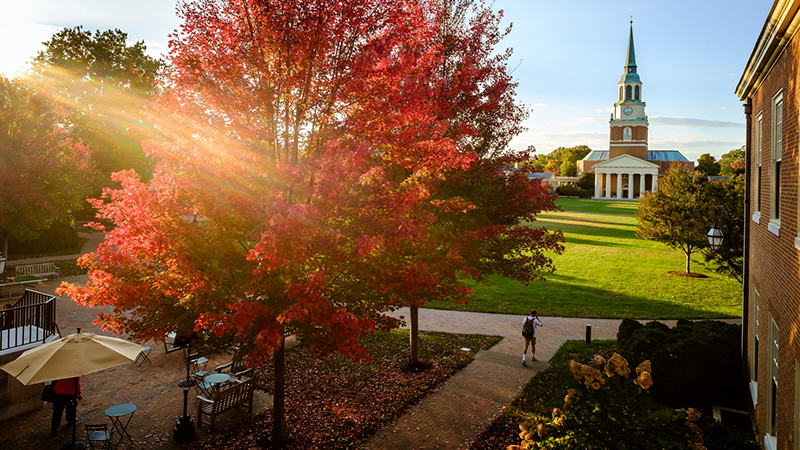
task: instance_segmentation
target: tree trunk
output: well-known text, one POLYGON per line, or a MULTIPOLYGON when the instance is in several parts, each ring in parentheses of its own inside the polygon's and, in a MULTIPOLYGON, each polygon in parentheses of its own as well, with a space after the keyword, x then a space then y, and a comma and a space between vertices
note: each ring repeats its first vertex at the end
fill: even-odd
POLYGON ((281 345, 279 350, 274 353, 274 374, 273 421, 273 426, 272 441, 276 444, 283 442, 285 439, 285 343, 285 337, 281 329, 281 345))
POLYGON ((410 310, 410 364, 414 365, 418 364, 418 307, 412 306, 410 310))
POLYGON ((691 260, 690 258, 691 252, 686 252, 686 271, 687 275, 690 274, 690 264, 691 260))

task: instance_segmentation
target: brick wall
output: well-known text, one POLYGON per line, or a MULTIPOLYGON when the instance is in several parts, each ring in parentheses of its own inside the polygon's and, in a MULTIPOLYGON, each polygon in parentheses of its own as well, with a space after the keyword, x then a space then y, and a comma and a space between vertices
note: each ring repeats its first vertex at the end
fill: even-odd
MULTIPOLYGON (((757 114, 762 113, 761 153, 762 181, 760 224, 748 217, 751 226, 750 275, 751 292, 754 287, 760 295, 758 370, 758 395, 755 422, 762 446, 766 422, 767 387, 769 335, 769 317, 773 318, 779 329, 778 410, 777 428, 778 448, 792 449, 796 438, 794 434, 795 361, 800 357, 800 251, 795 246, 795 239, 798 235, 798 122, 798 75, 800 48, 800 39, 794 38, 752 98, 752 137, 756 139, 755 127, 757 114), (772 124, 772 98, 782 90, 783 94, 783 152, 781 172, 781 212, 779 237, 768 230, 772 205, 770 196, 772 124)), ((751 177, 757 176, 754 141, 751 145, 751 177)), ((755 200, 757 181, 752 177, 750 198, 755 200)), ((752 356, 751 340, 747 337, 748 359, 752 356)), ((751 305, 747 305, 748 311, 752 311, 751 305)))

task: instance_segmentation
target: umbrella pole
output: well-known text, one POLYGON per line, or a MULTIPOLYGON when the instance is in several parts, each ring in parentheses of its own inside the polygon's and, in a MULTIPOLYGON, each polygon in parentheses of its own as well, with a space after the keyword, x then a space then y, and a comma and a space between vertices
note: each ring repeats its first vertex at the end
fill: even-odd
MULTIPOLYGON (((78 377, 74 377, 74 391, 72 400, 75 406, 75 417, 73 417, 74 420, 72 424, 73 426, 72 439, 71 443, 61 448, 61 450, 83 450, 86 448, 86 444, 81 441, 76 441, 77 416, 78 390, 78 377)), ((80 328, 78 328, 78 333, 80 333, 80 328)))

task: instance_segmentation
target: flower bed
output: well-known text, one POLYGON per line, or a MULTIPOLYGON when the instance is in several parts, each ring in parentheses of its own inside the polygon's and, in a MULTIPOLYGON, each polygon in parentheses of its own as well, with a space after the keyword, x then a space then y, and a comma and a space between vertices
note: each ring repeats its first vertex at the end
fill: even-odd
MULTIPOLYGON (((286 359, 286 425, 291 449, 323 448, 328 449, 354 448, 401 415, 425 396, 439 387, 445 380, 472 361, 474 352, 491 347, 500 338, 491 336, 420 332, 419 357, 432 363, 432 369, 419 373, 408 373, 400 369, 408 360, 408 330, 396 330, 389 333, 377 332, 361 341, 371 359, 357 362, 338 355, 320 357, 301 347, 288 351, 286 359), (473 349, 469 353, 461 348, 473 349)), ((229 448, 256 449, 258 439, 272 430, 272 411, 268 410, 191 447, 195 449, 229 448)), ((273 365, 269 362, 256 369, 257 386, 271 393, 273 365)))

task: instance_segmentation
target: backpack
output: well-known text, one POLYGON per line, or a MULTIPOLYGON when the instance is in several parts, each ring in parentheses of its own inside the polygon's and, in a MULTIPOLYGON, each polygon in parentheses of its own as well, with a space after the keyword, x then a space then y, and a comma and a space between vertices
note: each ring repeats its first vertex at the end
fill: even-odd
POLYGON ((47 402, 53 402, 57 399, 57 395, 54 390, 55 382, 52 383, 45 386, 41 396, 41 400, 47 402))
POLYGON ((533 320, 531 320, 526 318, 522 328, 522 336, 528 339, 532 338, 534 334, 533 320))

